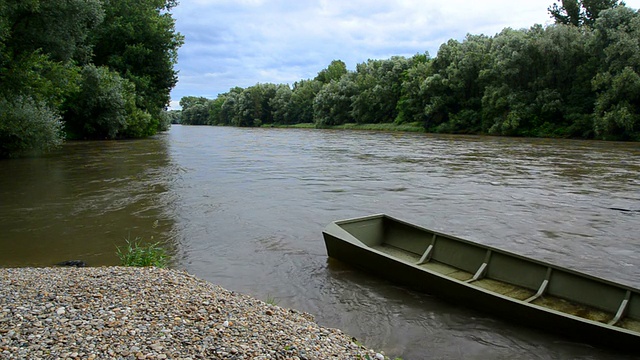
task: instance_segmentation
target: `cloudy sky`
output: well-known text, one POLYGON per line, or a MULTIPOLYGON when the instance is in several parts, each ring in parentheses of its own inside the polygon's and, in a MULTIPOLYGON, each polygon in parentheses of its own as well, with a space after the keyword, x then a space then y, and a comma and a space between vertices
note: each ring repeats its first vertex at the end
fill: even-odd
MULTIPOLYGON (((352 71, 356 64, 370 59, 385 59, 397 55, 407 56, 427 52, 434 58, 440 45, 450 39, 462 40, 467 33, 493 35, 505 28, 527 28, 535 24, 548 24, 552 22, 546 10, 554 0, 359 0, 182 0, 173 11, 177 30, 185 36, 185 43, 179 51, 178 66, 179 82, 172 92, 172 108, 178 108, 178 101, 184 96, 203 96, 211 99, 235 86, 247 87, 260 83, 292 83, 298 80, 312 78, 335 58, 344 61, 352 71)), ((640 0, 626 0, 627 6, 637 9, 640 5, 640 0)))

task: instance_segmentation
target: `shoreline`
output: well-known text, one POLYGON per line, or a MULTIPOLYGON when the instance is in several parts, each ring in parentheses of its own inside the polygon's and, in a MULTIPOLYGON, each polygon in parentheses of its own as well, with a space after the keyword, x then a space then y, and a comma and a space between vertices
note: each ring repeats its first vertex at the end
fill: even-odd
POLYGON ((356 340, 338 329, 326 328, 317 324, 312 315, 293 309, 281 308, 246 295, 227 290, 183 271, 150 267, 87 267, 83 268, 50 267, 46 268, 0 268, 0 357, 8 359, 37 358, 69 358, 98 359, 103 358, 150 359, 383 359, 383 355, 356 344, 356 340))

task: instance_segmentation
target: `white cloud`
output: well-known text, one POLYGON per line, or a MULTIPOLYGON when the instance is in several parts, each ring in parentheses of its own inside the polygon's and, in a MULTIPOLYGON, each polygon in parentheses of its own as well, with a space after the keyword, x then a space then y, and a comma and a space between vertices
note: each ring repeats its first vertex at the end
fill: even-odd
MULTIPOLYGON (((425 0, 374 1, 368 0, 322 0, 306 1, 284 0, 183 0, 173 12, 177 22, 177 28, 185 37, 185 43, 179 52, 179 83, 172 93, 172 100, 177 101, 184 95, 214 97, 236 86, 246 87, 259 83, 292 83, 301 79, 311 78, 335 59, 342 59, 350 69, 370 58, 379 59, 397 55, 409 56, 427 51, 434 57, 440 45, 450 39, 462 40, 467 33, 493 35, 506 27, 527 28, 537 23, 551 23, 547 10, 554 0, 507 1, 503 0, 486 0, 482 1, 454 0, 445 1, 425 0)), ((628 0, 626 5, 634 8, 640 7, 640 0, 628 0)))

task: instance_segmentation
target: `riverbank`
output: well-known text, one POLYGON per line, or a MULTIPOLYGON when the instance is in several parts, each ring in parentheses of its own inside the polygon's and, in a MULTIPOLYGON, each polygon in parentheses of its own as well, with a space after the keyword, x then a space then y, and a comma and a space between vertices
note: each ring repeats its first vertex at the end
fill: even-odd
POLYGON ((365 359, 381 359, 381 355, 356 344, 354 339, 339 330, 319 326, 309 314, 268 304, 249 296, 229 291, 182 271, 154 268, 98 267, 94 268, 18 268, 0 269, 0 357, 5 359, 62 358, 100 359, 105 358, 146 359, 365 359))
MULTIPOLYGON (((349 123, 340 125, 336 125, 321 127, 325 130, 364 130, 373 131, 396 132, 425 132, 424 127, 419 123, 415 122, 413 123, 398 124, 392 123, 363 124, 349 123)), ((310 129, 317 129, 314 123, 300 123, 302 124, 284 125, 278 125, 272 124, 262 125, 263 128, 287 128, 310 129)))

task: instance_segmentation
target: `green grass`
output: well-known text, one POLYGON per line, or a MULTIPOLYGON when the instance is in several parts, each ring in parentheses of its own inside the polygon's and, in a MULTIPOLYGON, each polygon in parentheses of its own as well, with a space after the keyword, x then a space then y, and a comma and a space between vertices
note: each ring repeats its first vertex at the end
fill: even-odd
POLYGON ((133 242, 129 239, 126 239, 126 246, 121 247, 117 246, 117 254, 123 266, 140 267, 154 266, 162 268, 167 266, 168 261, 168 257, 165 250, 161 247, 160 247, 158 242, 142 246, 140 238, 136 238, 133 242))
POLYGON ((367 124, 359 124, 349 123, 341 125, 329 127, 333 129, 356 130, 390 131, 415 132, 425 132, 424 128, 418 123, 414 123, 402 124, 398 125, 393 123, 367 124))
POLYGON ((311 129, 315 129, 315 124, 313 123, 302 123, 298 124, 287 125, 275 124, 265 124, 261 125, 261 127, 266 128, 296 128, 311 129))
POLYGON ((270 295, 267 295, 267 297, 265 301, 267 304, 276 306, 277 304, 278 306, 278 302, 276 298, 270 295))
MULTIPOLYGON (((357 130, 389 131, 414 132, 426 132, 421 123, 413 122, 415 123, 405 123, 400 125, 393 123, 369 124, 359 124, 351 123, 339 125, 323 127, 323 129, 357 130)), ((314 129, 317 127, 312 123, 300 123, 302 124, 286 125, 267 124, 261 126, 263 127, 276 128, 293 128, 314 129)))

